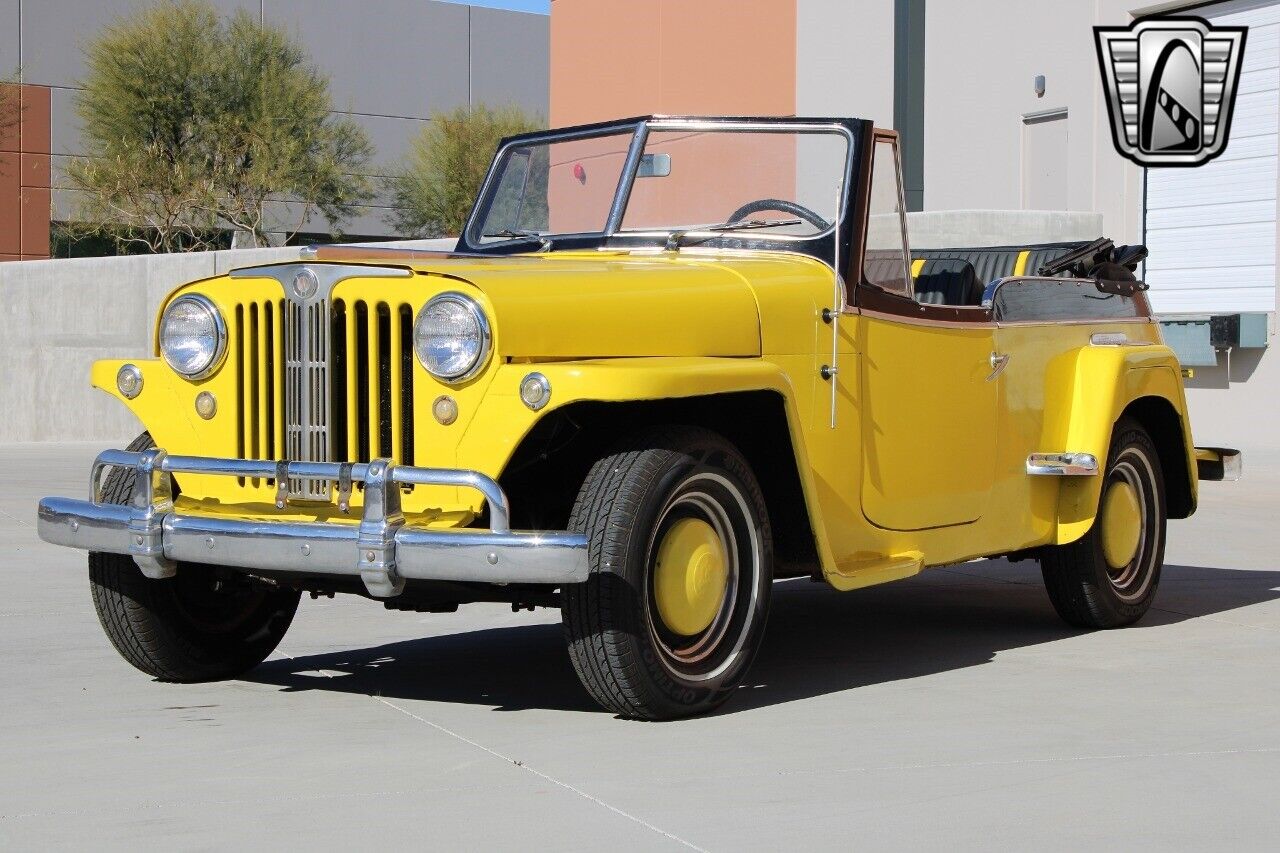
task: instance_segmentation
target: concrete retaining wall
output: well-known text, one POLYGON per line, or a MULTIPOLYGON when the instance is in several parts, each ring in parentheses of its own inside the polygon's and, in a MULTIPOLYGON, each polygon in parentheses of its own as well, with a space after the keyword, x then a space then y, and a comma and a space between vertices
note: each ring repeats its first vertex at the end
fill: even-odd
MULTIPOLYGON (((297 247, 173 255, 0 263, 0 442, 84 440, 123 443, 141 430, 139 424, 119 403, 88 385, 89 366, 98 358, 149 358, 153 323, 161 301, 176 286, 235 268, 299 258, 297 247)), ((1276 401, 1280 393, 1280 357, 1269 350, 1247 352, 1229 362, 1225 353, 1218 368, 1199 369, 1187 386, 1196 442, 1252 449, 1280 449, 1276 401)), ((967 226, 959 214, 912 214, 912 223, 939 245, 980 245, 992 243, 1076 239, 1097 234, 1098 218, 1088 214, 1017 215, 1015 221, 999 215, 973 217, 967 226)), ((452 248, 453 240, 377 244, 424 248, 452 248)))
MULTIPOLYGON (((298 259, 299 247, 146 256, 69 259, 0 263, 0 442, 91 440, 122 442, 141 431, 138 422, 117 401, 87 385, 92 362, 104 358, 149 358, 153 325, 162 299, 177 286, 239 267, 298 259)), ((454 240, 376 244, 425 248, 453 248, 454 240)))

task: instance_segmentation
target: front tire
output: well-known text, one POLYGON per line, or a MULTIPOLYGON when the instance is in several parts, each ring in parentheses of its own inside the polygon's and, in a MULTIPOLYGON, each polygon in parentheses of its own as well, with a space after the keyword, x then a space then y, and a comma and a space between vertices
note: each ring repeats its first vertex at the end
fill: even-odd
MULTIPOLYGON (((89 561, 92 598, 103 629, 120 655, 137 669, 162 681, 196 682, 233 678, 257 666, 275 649, 289 627, 299 603, 300 592, 271 585, 238 572, 223 572, 208 566, 181 564, 175 577, 159 580, 147 579, 129 555, 90 552, 89 561)), ((130 502, 137 473, 132 469, 114 468, 104 484, 104 501, 121 504, 130 502)), ((140 452, 156 445, 145 432, 127 448, 140 452)))
POLYGON ((1144 428, 1134 420, 1122 419, 1114 428, 1097 516, 1089 532, 1075 543, 1042 548, 1040 559, 1042 574, 1053 606, 1063 620, 1075 627, 1096 629, 1120 627, 1134 623, 1146 613, 1155 597, 1163 563, 1167 517, 1165 489, 1158 452, 1144 428))
POLYGON ((571 660, 585 688, 603 707, 625 717, 654 720, 676 718, 706 712, 726 700, 742 680, 760 644, 766 622, 772 578, 772 542, 763 495, 748 464, 733 446, 716 434, 701 429, 664 427, 642 431, 593 466, 581 489, 571 516, 570 529, 587 534, 591 572, 588 581, 566 587, 562 593, 562 611, 571 660))

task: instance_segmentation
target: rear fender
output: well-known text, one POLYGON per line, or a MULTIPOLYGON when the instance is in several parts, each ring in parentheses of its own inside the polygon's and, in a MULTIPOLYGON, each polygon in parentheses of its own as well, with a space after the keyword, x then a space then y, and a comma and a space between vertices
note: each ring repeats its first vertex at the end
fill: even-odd
MULTIPOLYGON (((1092 454, 1105 467, 1114 425, 1129 409, 1140 410, 1146 405, 1138 401, 1163 401, 1175 411, 1182 427, 1178 450, 1184 457, 1185 470, 1194 472, 1196 468, 1179 365, 1171 350, 1161 345, 1135 347, 1087 346, 1062 355, 1049 368, 1042 446, 1052 452, 1079 452, 1092 454)), ((1092 527, 1099 505, 1103 476, 1063 477, 1059 483, 1056 530, 1053 544, 1065 544, 1078 540, 1092 527)), ((1190 508, 1195 508, 1196 478, 1191 475, 1187 484, 1190 508)), ((1171 470, 1167 459, 1163 467, 1171 470)))

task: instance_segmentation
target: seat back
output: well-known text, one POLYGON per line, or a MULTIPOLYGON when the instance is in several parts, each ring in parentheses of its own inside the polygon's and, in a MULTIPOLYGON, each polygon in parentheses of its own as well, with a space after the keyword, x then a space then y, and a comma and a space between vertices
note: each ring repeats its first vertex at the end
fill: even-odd
POLYGON ((925 260, 915 279, 915 295, 918 302, 929 304, 960 306, 975 306, 981 303, 983 285, 978 280, 973 264, 966 260, 953 258, 925 260))

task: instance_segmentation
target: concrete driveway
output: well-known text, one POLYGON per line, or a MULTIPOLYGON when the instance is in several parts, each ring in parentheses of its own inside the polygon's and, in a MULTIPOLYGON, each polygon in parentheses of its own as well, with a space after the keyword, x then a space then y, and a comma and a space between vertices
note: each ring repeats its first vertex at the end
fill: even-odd
POLYGON ((156 684, 119 660, 99 628, 89 600, 83 555, 36 540, 33 504, 41 493, 82 494, 94 448, 82 445, 0 446, 0 463, 12 484, 0 499, 0 848, 282 848, 423 847, 601 849, 959 848, 1038 849, 1274 848, 1280 829, 1280 561, 1275 557, 1280 510, 1280 457, 1246 457, 1246 481, 1204 485, 1200 514, 1172 525, 1164 579, 1154 610, 1134 629, 1086 634, 1064 627, 1051 611, 1035 563, 976 562, 867 591, 839 594, 805 580, 778 584, 765 648, 741 693, 714 716, 666 724, 624 722, 596 709, 577 684, 563 648, 557 612, 513 613, 503 606, 473 605, 449 615, 392 614, 370 600, 306 600, 279 653, 242 681, 192 686, 156 684))

